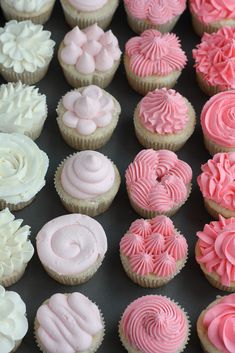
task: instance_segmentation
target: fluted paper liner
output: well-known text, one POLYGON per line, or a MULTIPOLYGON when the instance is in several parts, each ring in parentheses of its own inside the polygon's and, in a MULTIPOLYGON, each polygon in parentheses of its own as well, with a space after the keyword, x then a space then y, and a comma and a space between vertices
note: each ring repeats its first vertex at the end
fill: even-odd
POLYGON ((12 274, 8 276, 0 277, 0 285, 1 285, 6 288, 14 284, 20 280, 23 276, 26 268, 27 266, 27 262, 26 264, 22 264, 22 267, 20 268, 12 274))
POLYGON ((18 340, 20 341, 16 341, 15 346, 11 352, 9 353, 13 353, 17 351, 20 346, 22 342, 22 340, 18 340))
POLYGON ((218 219, 219 217, 219 215, 221 215, 225 218, 228 218, 235 217, 235 210, 230 210, 223 207, 218 204, 210 199, 204 198, 204 204, 207 211, 214 219, 218 219))
POLYGON ((234 147, 222 146, 210 140, 204 134, 204 143, 206 148, 212 156, 215 154, 223 152, 235 152, 235 145, 234 147))
POLYGON ((217 32, 220 28, 228 26, 233 27, 235 26, 235 20, 233 19, 229 19, 221 20, 206 24, 200 21, 197 17, 197 16, 192 13, 192 23, 194 30, 195 31, 197 35, 201 37, 204 33, 205 32, 210 33, 217 32))
POLYGON ((7 203, 5 200, 1 199, 0 200, 0 210, 2 210, 6 208, 9 208, 10 211, 16 211, 20 210, 24 208, 33 202, 33 201, 35 197, 32 198, 28 201, 24 202, 20 202, 16 204, 7 203))
POLYGON ((220 86, 214 86, 207 84, 205 80, 203 78, 200 73, 196 73, 196 76, 197 82, 199 86, 206 95, 212 96, 222 91, 224 91, 218 87, 220 86))

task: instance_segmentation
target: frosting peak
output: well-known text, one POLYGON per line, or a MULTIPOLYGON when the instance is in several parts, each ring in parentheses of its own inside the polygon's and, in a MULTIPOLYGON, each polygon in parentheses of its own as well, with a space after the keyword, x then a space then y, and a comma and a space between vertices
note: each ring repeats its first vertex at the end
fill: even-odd
POLYGON ((190 0, 189 2, 190 6, 190 10, 198 17, 200 21, 206 24, 208 24, 222 20, 231 19, 235 19, 235 4, 233 0, 198 0, 190 0))

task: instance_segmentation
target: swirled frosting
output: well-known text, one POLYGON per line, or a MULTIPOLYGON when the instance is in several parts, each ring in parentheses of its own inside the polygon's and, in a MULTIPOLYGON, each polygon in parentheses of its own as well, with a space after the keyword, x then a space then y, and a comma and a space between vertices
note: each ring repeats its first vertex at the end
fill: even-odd
POLYGON ((205 80, 208 85, 214 86, 218 86, 222 90, 235 89, 235 79, 234 75, 235 67, 235 28, 227 27, 223 27, 216 32, 211 34, 205 33, 202 38, 201 42, 193 51, 193 56, 195 60, 195 64, 196 72, 201 75, 202 79, 205 80))
POLYGON ((100 9, 106 4, 108 0, 69 0, 69 2, 76 10, 81 11, 88 12, 92 12, 100 9))
POLYGON ((95 24, 81 31, 77 26, 67 33, 63 41, 64 46, 60 53, 60 57, 63 63, 67 65, 73 65, 79 73, 86 75, 94 73, 96 71, 104 72, 110 70, 113 66, 115 62, 119 61, 121 54, 117 39, 114 35, 111 30, 105 32, 96 24, 95 24))
POLYGON ((186 0, 163 0, 165 1, 159 0, 124 0, 125 5, 129 13, 134 17, 138 19, 145 20, 149 21, 155 25, 161 25, 171 21, 177 16, 183 13, 186 7, 186 0))
POLYGON ((144 353, 169 353, 181 351, 186 342, 189 330, 189 325, 186 315, 180 307, 168 298, 158 295, 148 295, 137 299, 130 304, 124 312, 120 324, 120 331, 125 340, 135 349, 144 353))
POLYGON ((95 220, 88 216, 79 214, 71 214, 55 218, 44 225, 37 235, 37 249, 38 255, 42 263, 51 270, 62 275, 76 275, 86 270, 96 262, 100 257, 102 260, 107 250, 107 241, 105 233, 101 225, 95 220))
POLYGON ((156 30, 151 29, 149 30, 145 30, 140 36, 129 39, 126 45, 126 54, 128 58, 131 71, 138 76, 143 77, 154 75, 165 76, 175 71, 182 70, 186 64, 187 60, 185 53, 181 48, 180 42, 178 38, 175 34, 169 33, 163 34, 156 30))
POLYGON ((229 19, 235 19, 235 4, 233 0, 190 0, 189 3, 191 12, 196 15, 198 19, 202 22, 206 24, 208 24, 222 20, 229 19))
POLYGON ((61 177, 61 183, 63 188, 67 193, 73 197, 80 199, 91 199, 103 194, 110 190, 113 185, 115 178, 115 171, 112 163, 107 157, 100 153, 95 151, 81 151, 68 158, 65 162, 63 166, 61 177))
POLYGON ((189 165, 181 160, 178 159, 176 153, 166 150, 155 151, 151 149, 147 149, 140 152, 129 166, 125 174, 127 189, 129 196, 138 206, 148 210, 159 212, 166 212, 180 204, 187 198, 188 192, 188 185, 190 184, 192 177, 192 171, 189 165))
POLYGON ((170 277, 175 273, 177 261, 183 261, 187 256, 188 247, 186 239, 174 228, 171 220, 165 216, 157 216, 149 220, 139 219, 133 222, 127 232, 122 238, 120 242, 120 253, 127 257, 132 271, 142 276, 152 274, 154 274, 160 277, 170 277), (166 227, 160 229, 164 221, 166 227), (155 230, 158 226, 158 232, 155 230), (149 231, 143 231, 143 229, 147 230, 149 231))
POLYGON ((43 123, 47 115, 47 111, 46 96, 39 93, 38 89, 33 86, 29 86, 25 85, 20 82, 15 83, 11 83, 0 85, 0 131, 9 133, 14 132, 24 133, 29 131, 39 124, 43 123))
POLYGON ((146 129, 153 133, 164 134, 175 133, 183 130, 185 126, 189 119, 189 111, 188 106, 184 97, 172 89, 167 90, 166 88, 162 88, 148 93, 141 101, 139 105, 139 117, 142 124, 146 129))
POLYGON ((25 304, 17 293, 12 291, 6 291, 1 285, 0 288, 0 342, 0 349, 1 353, 9 353, 13 351, 15 347, 16 343, 23 339, 26 334, 28 330, 28 323, 26 317, 26 308, 25 304))
POLYGON ((0 133, 0 199, 11 204, 16 204, 22 202, 26 202, 32 199, 42 188, 45 184, 45 175, 47 171, 49 162, 46 154, 41 150, 38 147, 31 139, 24 135, 16 133, 9 134, 5 133, 0 133))
POLYGON ((82 294, 77 292, 69 294, 55 294, 37 310, 36 318, 39 324, 39 328, 37 330, 37 334, 43 346, 49 353, 63 353, 68 352, 73 353, 87 351, 92 345, 94 337, 104 329, 102 319, 98 307, 82 294))
POLYGON ((42 10, 44 7, 53 2, 53 0, 8 0, 6 1, 8 5, 18 11, 22 12, 31 13, 42 10))
POLYGON ((203 320, 203 326, 205 329, 209 340, 217 350, 226 353, 234 353, 235 349, 234 331, 235 311, 235 294, 231 294, 221 298, 215 303, 213 303, 211 307, 207 308, 203 320))
POLYGON ((227 209, 231 210, 235 210, 235 153, 230 152, 228 153, 219 153, 217 154, 205 164, 201 166, 202 172, 198 177, 197 181, 201 191, 204 198, 209 199, 215 202, 221 206, 227 209))

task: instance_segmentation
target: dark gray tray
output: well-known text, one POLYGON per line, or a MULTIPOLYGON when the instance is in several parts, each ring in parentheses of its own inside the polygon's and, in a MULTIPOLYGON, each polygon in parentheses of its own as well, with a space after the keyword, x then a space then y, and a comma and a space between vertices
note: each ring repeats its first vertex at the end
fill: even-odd
MULTIPOLYGON (((103 226, 106 232, 108 240, 108 251, 103 265, 88 283, 76 287, 62 286, 50 278, 42 268, 36 253, 30 263, 23 278, 10 289, 18 292, 26 303, 29 323, 29 331, 18 351, 24 353, 37 353, 38 349, 35 343, 33 333, 33 326, 36 310, 45 299, 57 292, 66 292, 79 291, 97 303, 103 312, 106 323, 106 336, 98 353, 107 353, 111 351, 115 353, 125 352, 118 338, 118 322, 123 311, 128 304, 138 297, 149 294, 163 294, 179 302, 189 313, 192 325, 191 339, 185 352, 197 353, 201 351, 195 328, 197 318, 202 309, 208 305, 219 294, 224 294, 210 286, 204 277, 195 261, 194 252, 194 247, 196 239, 196 231, 201 230, 204 224, 211 220, 204 208, 203 201, 196 183, 196 178, 200 171, 200 165, 208 160, 209 154, 205 151, 200 127, 198 123, 194 134, 188 142, 179 153, 179 157, 188 162, 194 170, 194 182, 192 194, 187 202, 173 218, 175 225, 187 238, 189 245, 189 257, 185 269, 166 286, 155 290, 143 289, 133 283, 125 274, 119 259, 119 243, 120 239, 132 221, 139 217, 131 209, 125 188, 124 173, 128 165, 142 148, 135 136, 133 126, 133 110, 141 97, 130 88, 125 77, 124 67, 121 65, 112 83, 107 89, 112 94, 118 99, 122 107, 122 112, 118 126, 111 140, 101 151, 112 159, 117 165, 122 176, 122 184, 119 192, 111 208, 97 219, 103 226)), ((67 213, 60 202, 55 190, 53 182, 55 169, 62 159, 74 151, 66 145, 61 137, 56 122, 56 114, 55 110, 60 97, 72 88, 66 83, 57 60, 57 47, 69 28, 65 22, 61 7, 58 0, 50 21, 45 25, 52 33, 52 37, 57 43, 56 51, 47 76, 38 85, 41 92, 47 95, 49 114, 42 134, 36 142, 49 155, 50 163, 46 185, 42 191, 38 194, 33 203, 22 211, 16 213, 16 218, 24 218, 24 224, 29 224, 32 228, 32 240, 35 245, 35 235, 45 223, 56 217, 67 213)), ((193 31, 188 10, 181 18, 174 31, 180 36, 183 48, 187 53, 189 61, 180 78, 176 89, 190 100, 196 109, 198 121, 201 109, 207 98, 200 90, 196 83, 191 50, 200 41, 193 31)), ((126 41, 135 34, 128 28, 122 4, 120 6, 111 24, 111 29, 119 39, 122 51, 126 41)), ((1 15, 1 27, 6 22, 1 15)))

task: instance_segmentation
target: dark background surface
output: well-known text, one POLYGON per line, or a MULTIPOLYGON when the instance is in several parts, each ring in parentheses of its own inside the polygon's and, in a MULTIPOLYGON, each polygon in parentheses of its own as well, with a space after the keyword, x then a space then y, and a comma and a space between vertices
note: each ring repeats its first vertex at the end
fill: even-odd
MULTIPOLYGON (((118 323, 122 313, 127 305, 138 297, 149 294, 160 294, 168 296, 181 304, 189 314, 192 325, 190 341, 185 352, 195 353, 202 352, 196 332, 196 320, 202 309, 223 292, 211 287, 204 277, 195 261, 194 250, 197 231, 202 229, 205 223, 211 220, 205 209, 200 192, 196 184, 196 178, 200 171, 200 165, 206 162, 209 156, 204 147, 199 121, 201 109, 208 98, 202 93, 196 83, 191 52, 193 47, 199 42, 199 38, 193 33, 189 14, 187 10, 182 16, 174 30, 181 39, 183 49, 187 52, 188 63, 181 76, 175 89, 191 101, 196 110, 197 116, 197 127, 192 137, 178 153, 179 157, 189 163, 193 169, 194 174, 192 194, 187 202, 173 218, 174 225, 187 237, 189 245, 189 257, 185 268, 169 284, 162 288, 149 290, 140 287, 127 278, 120 262, 119 255, 119 241, 132 221, 140 217, 131 209, 125 188, 124 173, 128 165, 142 148, 135 137, 133 125, 133 111, 141 97, 130 88, 125 77, 123 63, 119 68, 113 81, 107 90, 119 100, 122 108, 122 113, 117 127, 112 138, 100 151, 112 159, 118 167, 122 177, 122 183, 118 194, 111 208, 104 214, 96 218, 103 226, 106 232, 108 240, 108 251, 102 266, 95 275, 88 283, 76 287, 63 286, 51 279, 42 268, 36 253, 29 264, 25 274, 19 282, 10 289, 18 292, 26 303, 29 323, 29 331, 17 352, 28 353, 34 353, 39 352, 34 340, 33 331, 33 324, 36 311, 42 302, 56 292, 68 292, 79 291, 97 303, 103 312, 106 323, 106 333, 104 341, 98 352, 103 353, 119 353, 125 352, 118 338, 118 323)), ((24 223, 33 227, 31 236, 34 246, 36 234, 46 222, 56 217, 67 213, 60 202, 53 184, 54 173, 58 163, 73 151, 62 139, 57 126, 55 109, 60 98, 71 88, 66 82, 56 56, 58 45, 69 29, 65 22, 61 7, 58 0, 52 15, 45 27, 52 32, 52 37, 57 43, 54 57, 47 75, 38 85, 40 92, 46 94, 49 108, 49 113, 41 137, 35 142, 48 154, 50 161, 46 186, 37 196, 32 204, 16 214, 16 218, 24 218, 24 223)), ((118 9, 111 24, 111 29, 118 38, 122 51, 127 40, 135 34, 128 27, 122 3, 118 9)), ((4 26, 5 21, 1 15, 1 25, 4 26)))

